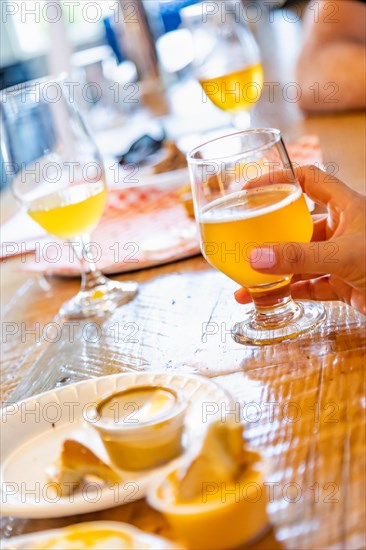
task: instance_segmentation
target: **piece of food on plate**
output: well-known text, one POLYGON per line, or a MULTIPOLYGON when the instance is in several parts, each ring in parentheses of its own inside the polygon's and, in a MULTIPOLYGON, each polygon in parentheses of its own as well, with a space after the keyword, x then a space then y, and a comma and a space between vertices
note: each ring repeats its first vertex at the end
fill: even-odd
POLYGON ((95 521, 82 523, 73 525, 60 529, 36 533, 10 539, 5 543, 4 550, 100 550, 178 550, 178 547, 172 542, 162 537, 144 532, 137 528, 122 522, 95 521))
POLYGON ((196 549, 225 549, 238 547, 257 536, 268 524, 266 509, 267 500, 263 477, 260 467, 261 456, 245 447, 242 425, 228 420, 213 423, 209 427, 198 456, 187 465, 176 466, 166 473, 165 477, 148 490, 148 500, 151 506, 163 513, 173 528, 176 538, 189 548, 196 549))
POLYGON ((165 140, 163 148, 163 152, 164 156, 163 159, 152 166, 152 170, 154 174, 158 174, 180 169, 186 168, 187 166, 186 156, 177 146, 175 142, 169 140, 165 140))
POLYGON ((195 219, 194 207, 193 203, 193 199, 191 191, 191 187, 190 184, 186 184, 179 189, 178 193, 179 199, 183 205, 187 213, 190 218, 195 219))
POLYGON ((55 464, 48 469, 48 480, 50 484, 60 496, 68 496, 80 488, 93 477, 105 484, 121 483, 121 477, 108 465, 98 457, 87 447, 81 443, 75 440, 68 439, 64 441, 61 453, 55 464))
MULTIPOLYGON (((190 184, 186 184, 180 188, 178 194, 181 201, 189 217, 193 219, 195 218, 194 209, 193 198, 190 184)), ((205 189, 211 193, 219 192, 218 194, 222 191, 226 189, 227 186, 225 184, 217 175, 210 175, 205 183, 205 189)), ((212 196, 212 200, 214 200, 214 196, 212 196)))
POLYGON ((187 168, 186 156, 178 147, 174 141, 165 139, 164 135, 157 139, 147 134, 145 134, 132 143, 128 151, 118 157, 118 161, 120 165, 131 164, 135 164, 141 166, 148 166, 153 174, 159 174, 177 170, 187 168))
POLYGON ((135 471, 157 467, 164 464, 180 455, 183 449, 182 442, 185 415, 188 404, 179 390, 165 386, 146 385, 127 388, 108 395, 93 407, 89 408, 88 415, 86 419, 98 432, 113 465, 123 470, 135 471))
POLYGON ((237 423, 230 423, 218 422, 213 424, 209 427, 199 455, 192 461, 186 470, 181 473, 182 476, 177 487, 176 497, 178 502, 188 502, 200 497, 202 492, 202 479, 206 478, 215 483, 229 483, 239 481, 243 471, 251 465, 260 460, 260 454, 251 451, 243 449, 243 429, 241 424, 237 423))

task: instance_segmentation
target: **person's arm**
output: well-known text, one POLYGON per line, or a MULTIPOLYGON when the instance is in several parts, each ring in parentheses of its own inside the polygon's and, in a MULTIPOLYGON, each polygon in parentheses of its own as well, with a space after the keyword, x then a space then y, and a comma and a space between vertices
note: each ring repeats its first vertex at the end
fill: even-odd
POLYGON ((355 109, 363 109, 366 105, 366 53, 365 44, 366 4, 356 0, 312 0, 307 9, 304 22, 304 42, 297 66, 297 80, 302 89, 302 96, 298 106, 308 112, 320 112, 341 111, 355 109))

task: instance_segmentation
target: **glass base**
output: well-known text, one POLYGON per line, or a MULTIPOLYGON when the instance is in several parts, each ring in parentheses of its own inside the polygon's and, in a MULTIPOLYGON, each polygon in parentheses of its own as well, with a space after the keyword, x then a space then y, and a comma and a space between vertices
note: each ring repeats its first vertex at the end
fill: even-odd
POLYGON ((232 338, 238 343, 246 345, 267 345, 279 342, 292 340, 312 330, 321 324, 325 320, 326 316, 325 308, 320 302, 304 301, 293 302, 293 308, 292 313, 289 317, 281 322, 267 323, 258 321, 258 316, 255 310, 249 311, 243 321, 235 324, 231 332, 232 338))
POLYGON ((112 312, 116 308, 133 300, 138 291, 138 284, 134 282, 130 281, 119 282, 110 280, 103 277, 104 283, 96 286, 88 290, 83 290, 70 300, 62 305, 60 312, 61 317, 68 319, 83 319, 91 317, 105 316, 108 312, 112 312))

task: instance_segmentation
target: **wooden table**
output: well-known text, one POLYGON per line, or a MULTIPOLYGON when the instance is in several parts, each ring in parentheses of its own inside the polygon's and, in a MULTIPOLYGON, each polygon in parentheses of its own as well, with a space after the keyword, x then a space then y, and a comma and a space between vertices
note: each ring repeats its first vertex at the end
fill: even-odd
MULTIPOLYGON (((99 323, 102 333, 96 344, 82 337, 70 342, 65 334, 55 343, 48 343, 44 337, 62 302, 77 292, 78 280, 47 279, 20 270, 20 259, 15 259, 2 264, 2 323, 14 323, 16 333, 3 338, 2 395, 3 402, 12 402, 51 388, 96 376, 121 372, 162 370, 195 373, 212 378, 228 390, 241 405, 246 423, 245 435, 251 446, 263 452, 269 463, 269 479, 274 485, 272 501, 268 508, 273 529, 252 547, 260 549, 331 548, 357 549, 365 547, 365 387, 364 368, 365 328, 364 319, 353 310, 339 303, 327 303, 328 320, 317 333, 293 342, 258 348, 240 346, 231 340, 228 330, 243 314, 243 307, 234 302, 232 294, 236 286, 223 275, 210 269, 201 257, 135 273, 132 277, 142 284, 136 299, 99 323), (137 341, 132 342, 122 334, 116 342, 109 328, 117 322, 121 327, 134 322, 137 341), (35 334, 26 334, 25 329, 36 328, 35 334)), ((256 114, 255 125, 280 127, 289 140, 308 132, 320 135, 325 162, 335 162, 339 168, 338 174, 354 189, 364 192, 365 172, 365 118, 360 114, 304 118, 293 103, 287 103, 278 95, 274 104, 264 97, 256 114)), ((144 500, 98 513, 54 520, 22 520, 2 518, 3 537, 94 519, 115 519, 129 522, 151 532, 172 535, 162 516, 149 508, 144 500)), ((279 12, 266 34, 260 27, 258 34, 271 50, 265 48, 268 80, 274 75, 282 82, 289 82, 292 62, 282 43, 284 21, 279 12)), ((293 44, 299 43, 295 26, 287 25, 287 33, 294 33, 293 44)), ((82 323, 76 329, 82 332, 82 323)))

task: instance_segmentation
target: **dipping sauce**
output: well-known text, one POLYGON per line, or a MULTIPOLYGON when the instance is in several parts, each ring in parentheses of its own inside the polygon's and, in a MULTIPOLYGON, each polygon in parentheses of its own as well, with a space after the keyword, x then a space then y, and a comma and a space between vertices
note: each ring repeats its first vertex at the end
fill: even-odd
POLYGON ((65 530, 65 533, 55 537, 52 537, 36 548, 39 550, 59 550, 61 547, 63 550, 88 549, 102 550, 117 549, 131 549, 136 548, 132 536, 128 534, 112 529, 93 529, 89 531, 85 531, 85 529, 78 529, 77 526, 65 530))
POLYGON ((172 412, 177 403, 178 399, 177 393, 169 388, 159 387, 142 386, 142 387, 133 388, 114 394, 100 402, 97 408, 97 412, 103 422, 121 425, 133 425, 154 422, 172 412))
POLYGON ((182 438, 184 426, 184 420, 187 404, 177 390, 162 386, 138 386, 111 394, 98 403, 91 415, 89 414, 87 419, 98 431, 113 464, 121 469, 134 471, 155 467, 165 463, 177 457, 182 451, 182 438))
POLYGON ((130 525, 118 522, 109 522, 99 521, 97 522, 90 522, 72 525, 65 528, 9 539, 9 546, 5 546, 4 550, 8 549, 37 550, 109 550, 159 550, 176 549, 175 545, 164 538, 146 533, 130 525))
POLYGON ((252 470, 243 474, 241 478, 234 483, 212 483, 207 479, 201 482, 201 496, 189 502, 182 503, 176 499, 177 485, 179 481, 179 472, 174 470, 156 487, 148 491, 148 503, 165 516, 172 528, 175 537, 184 543, 185 547, 194 550, 205 549, 218 550, 238 548, 257 537, 268 525, 268 520, 266 510, 267 500, 263 477, 260 471, 252 470))
POLYGON ((186 547, 193 549, 226 549, 237 548, 259 534, 267 524, 266 506, 267 502, 262 472, 257 468, 261 458, 259 454, 246 448, 243 437, 243 426, 228 419, 211 423, 208 428, 200 452, 189 464, 171 467, 170 471, 165 472, 165 478, 157 480, 155 486, 150 487, 147 497, 151 506, 164 514, 171 526, 177 539, 182 541, 186 547))

